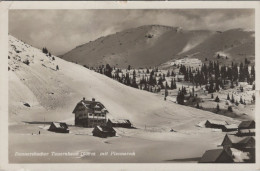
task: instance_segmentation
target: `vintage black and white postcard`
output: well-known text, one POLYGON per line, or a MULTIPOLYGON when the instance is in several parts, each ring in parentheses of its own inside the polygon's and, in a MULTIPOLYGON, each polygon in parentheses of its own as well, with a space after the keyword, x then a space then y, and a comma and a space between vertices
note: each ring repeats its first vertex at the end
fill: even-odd
POLYGON ((257 81, 259 77, 259 2, 205 2, 179 2, 38 2, 6 2, 2 4, 1 37, 2 48, 1 79, 1 129, 1 139, 3 169, 16 169, 37 170, 49 168, 51 163, 58 170, 70 170, 75 168, 106 169, 137 169, 139 165, 147 169, 184 169, 188 170, 213 168, 217 169, 214 165, 218 163, 218 169, 259 169, 257 161, 257 141, 259 114, 258 106, 259 88, 257 81))

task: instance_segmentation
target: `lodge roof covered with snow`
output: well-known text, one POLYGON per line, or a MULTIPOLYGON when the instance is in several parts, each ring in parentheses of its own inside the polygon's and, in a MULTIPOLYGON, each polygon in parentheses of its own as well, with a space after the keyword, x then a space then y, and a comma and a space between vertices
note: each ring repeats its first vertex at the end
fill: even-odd
POLYGON ((101 108, 101 110, 106 110, 104 105, 103 104, 99 102, 94 100, 94 98, 91 102, 91 100, 86 100, 84 99, 79 102, 77 104, 72 113, 75 113, 78 108, 79 105, 83 105, 85 108, 94 109, 101 108))
MULTIPOLYGON (((111 127, 103 126, 99 125, 101 126, 96 126, 95 128, 102 132, 115 132, 115 130, 111 127)), ((94 131, 94 130, 93 129, 93 131, 94 131)))
POLYGON ((245 133, 243 134, 248 133, 255 133, 255 129, 245 129, 238 131, 241 133, 245 133))
POLYGON ((56 128, 67 129, 68 127, 66 123, 64 122, 52 122, 52 123, 56 128))
POLYGON ((235 124, 231 124, 229 125, 225 125, 223 126, 227 129, 237 129, 238 127, 239 126, 235 124))
POLYGON ((129 120, 127 119, 109 119, 112 123, 119 124, 131 124, 129 120))
POLYGON ((223 149, 212 149, 214 150, 209 150, 205 152, 199 162, 202 163, 212 163, 217 162, 217 161, 220 157, 222 154, 223 153, 228 153, 223 149))
POLYGON ((209 120, 206 121, 207 122, 208 121, 209 123, 217 125, 227 125, 229 124, 225 121, 209 120))
POLYGON ((233 135, 227 135, 227 133, 222 143, 222 146, 224 142, 226 137, 230 140, 232 144, 244 144, 248 143, 249 140, 253 138, 253 139, 255 138, 250 136, 244 137, 240 137, 233 135))
POLYGON ((254 120, 249 120, 251 121, 243 121, 239 124, 238 128, 248 128, 256 123, 255 122, 254 120))

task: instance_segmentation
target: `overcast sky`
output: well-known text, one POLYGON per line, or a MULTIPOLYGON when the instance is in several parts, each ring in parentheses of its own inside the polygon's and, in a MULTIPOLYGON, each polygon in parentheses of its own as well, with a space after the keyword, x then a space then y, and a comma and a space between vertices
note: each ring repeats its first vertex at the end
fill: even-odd
POLYGON ((156 24, 177 27, 181 27, 187 30, 199 29, 222 30, 222 31, 234 28, 241 28, 249 30, 254 30, 254 10, 248 9, 199 9, 193 10, 189 9, 175 10, 137 10, 9 10, 9 33, 17 38, 38 48, 47 47, 54 55, 60 55, 74 48, 79 45, 109 34, 111 34, 125 29, 132 28, 144 25, 156 24))

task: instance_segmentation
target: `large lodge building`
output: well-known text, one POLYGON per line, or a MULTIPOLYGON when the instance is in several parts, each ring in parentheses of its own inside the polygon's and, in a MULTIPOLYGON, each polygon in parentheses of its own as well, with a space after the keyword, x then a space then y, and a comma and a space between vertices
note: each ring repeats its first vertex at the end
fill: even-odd
POLYGON ((87 127, 104 126, 106 125, 106 115, 108 112, 102 103, 99 102, 94 100, 94 98, 90 101, 83 98, 84 99, 79 102, 78 102, 72 113, 76 114, 75 115, 75 125, 80 126, 87 127))

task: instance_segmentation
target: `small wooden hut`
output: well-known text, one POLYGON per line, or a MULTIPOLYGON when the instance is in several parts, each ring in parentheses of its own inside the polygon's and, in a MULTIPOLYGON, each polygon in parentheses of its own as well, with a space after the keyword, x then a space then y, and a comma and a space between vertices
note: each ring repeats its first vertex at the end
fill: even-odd
POLYGON ((92 132, 93 134, 93 136, 95 136, 103 138, 111 137, 116 136, 116 131, 111 127, 105 126, 101 126, 101 125, 99 126, 95 126, 92 132))
POLYGON ((67 124, 63 122, 52 122, 48 130, 53 132, 62 133, 69 133, 69 129, 67 124))

